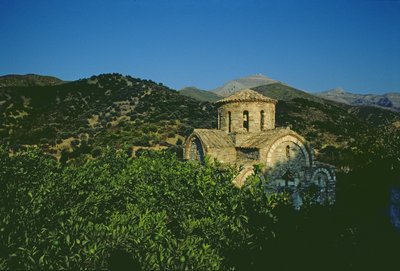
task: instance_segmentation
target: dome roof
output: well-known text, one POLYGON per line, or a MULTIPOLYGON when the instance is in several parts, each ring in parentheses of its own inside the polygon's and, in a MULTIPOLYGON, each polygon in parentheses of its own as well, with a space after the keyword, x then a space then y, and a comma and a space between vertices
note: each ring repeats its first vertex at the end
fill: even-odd
POLYGON ((235 93, 232 95, 226 98, 219 100, 215 103, 220 104, 239 102, 264 102, 277 104, 277 100, 267 97, 253 90, 249 89, 245 89, 235 93))

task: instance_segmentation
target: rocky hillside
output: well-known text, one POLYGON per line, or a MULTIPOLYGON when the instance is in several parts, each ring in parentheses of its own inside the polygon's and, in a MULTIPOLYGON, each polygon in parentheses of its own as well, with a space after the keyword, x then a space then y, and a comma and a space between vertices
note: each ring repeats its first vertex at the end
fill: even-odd
POLYGON ((216 94, 225 97, 243 89, 249 88, 253 88, 258 86, 271 84, 279 82, 260 74, 250 76, 241 78, 230 81, 226 83, 222 86, 210 91, 216 94))
POLYGON ((347 92, 341 88, 336 88, 324 92, 316 93, 315 95, 322 98, 334 101, 351 105, 368 106, 375 106, 381 108, 393 110, 400 112, 400 93, 389 93, 381 95, 367 94, 356 94, 347 92))
POLYGON ((105 74, 68 83, 52 86, 16 87, 6 87, 0 88, 0 140, 4 143, 16 146, 31 144, 39 144, 57 157, 63 153, 77 152, 91 152, 93 148, 107 145, 119 148, 130 146, 163 148, 181 143, 184 138, 196 127, 210 128, 214 126, 216 112, 214 106, 209 103, 199 102, 187 97, 180 95, 175 91, 153 81, 143 80, 117 74, 105 74))
POLYGON ((45 76, 33 74, 20 75, 16 75, 10 74, 12 75, 8 75, 0 76, 0 87, 12 87, 33 86, 45 86, 58 85, 63 83, 64 82, 60 79, 55 77, 49 76, 45 76))

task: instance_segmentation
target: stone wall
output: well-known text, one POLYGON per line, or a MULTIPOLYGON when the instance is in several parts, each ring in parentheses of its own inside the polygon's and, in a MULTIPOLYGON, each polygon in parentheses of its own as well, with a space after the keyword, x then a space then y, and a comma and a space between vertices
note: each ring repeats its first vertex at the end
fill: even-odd
POLYGON ((218 110, 218 124, 219 129, 228 132, 245 133, 250 132, 259 132, 263 130, 274 129, 275 127, 275 104, 266 102, 238 102, 236 103, 228 103, 221 106, 218 110), (248 130, 243 126, 244 118, 244 113, 246 110, 248 113, 248 120, 249 126, 248 130), (261 125, 261 121, 262 119, 261 115, 262 110, 263 112, 264 125, 261 125))
POLYGON ((237 158, 238 162, 242 162, 241 161, 245 162, 250 160, 251 161, 259 162, 259 149, 255 148, 236 148, 237 154, 237 158))
POLYGON ((239 146, 244 142, 252 138, 256 134, 248 132, 250 133, 231 133, 230 135, 232 139, 236 146, 239 146))
POLYGON ((305 161, 305 166, 311 166, 312 161, 311 160, 310 153, 301 139, 291 135, 287 135, 282 137, 275 141, 272 145, 265 148, 261 149, 260 153, 261 161, 266 163, 267 167, 274 167, 275 165, 287 160, 288 159, 298 159, 304 157, 305 161), (287 152, 286 147, 289 146, 289 157, 287 157, 287 152))
POLYGON ((206 151, 206 155, 212 158, 212 159, 216 158, 219 162, 224 163, 235 163, 237 158, 236 151, 236 149, 234 148, 225 148, 221 149, 217 148, 208 148, 206 151))

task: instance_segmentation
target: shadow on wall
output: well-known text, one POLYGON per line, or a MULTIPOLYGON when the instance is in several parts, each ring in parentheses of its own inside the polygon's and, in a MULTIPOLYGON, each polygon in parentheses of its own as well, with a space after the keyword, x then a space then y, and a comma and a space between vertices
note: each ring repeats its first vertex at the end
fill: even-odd
POLYGON ((267 180, 265 184, 266 193, 272 193, 289 192, 292 197, 292 201, 295 209, 299 209, 302 204, 305 197, 316 203, 326 203, 333 204, 335 201, 335 177, 331 170, 330 166, 319 163, 315 164, 299 149, 291 150, 291 146, 287 143, 283 142, 282 146, 276 149, 277 153, 273 154, 275 158, 270 167, 265 169, 265 176, 267 180))

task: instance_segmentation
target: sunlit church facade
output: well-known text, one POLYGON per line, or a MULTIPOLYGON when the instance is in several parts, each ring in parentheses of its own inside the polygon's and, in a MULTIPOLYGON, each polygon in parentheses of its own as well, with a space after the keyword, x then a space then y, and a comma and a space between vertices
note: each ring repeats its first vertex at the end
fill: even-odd
POLYGON ((254 173, 254 165, 261 165, 263 177, 267 180, 268 187, 272 190, 290 190, 296 205, 301 205, 303 194, 313 186, 318 202, 324 202, 333 203, 335 199, 335 188, 336 178, 333 166, 315 161, 312 148, 301 135, 288 128, 275 128, 275 108, 277 101, 260 94, 250 89, 246 89, 218 101, 218 129, 195 129, 185 142, 185 158, 189 160, 198 160, 203 162, 206 155, 223 163, 235 164, 242 169, 235 180, 236 185, 242 186, 248 176, 254 173))

